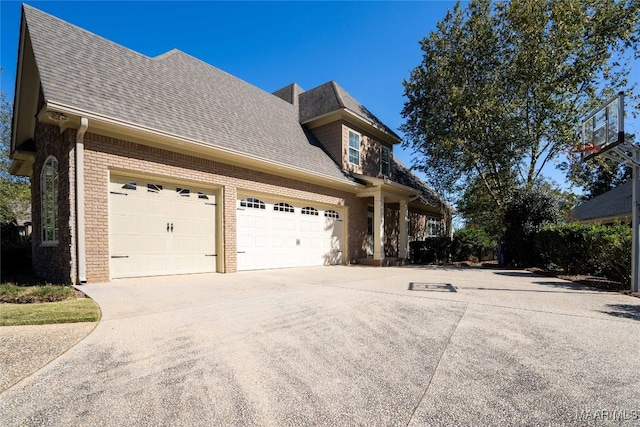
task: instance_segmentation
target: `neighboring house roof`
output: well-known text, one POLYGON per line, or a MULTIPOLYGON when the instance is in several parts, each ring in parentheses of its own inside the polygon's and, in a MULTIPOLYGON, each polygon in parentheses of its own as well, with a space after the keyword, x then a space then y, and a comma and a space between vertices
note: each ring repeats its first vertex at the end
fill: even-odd
POLYGON ((300 122, 305 123, 322 116, 341 109, 346 109, 363 119, 398 141, 401 141, 400 137, 334 81, 330 81, 308 91, 301 93, 299 97, 300 103, 300 122))
POLYGON ((442 197, 423 181, 412 172, 402 163, 394 158, 391 165, 391 175, 394 181, 398 183, 415 189, 420 191, 420 195, 416 200, 420 203, 443 209, 453 214, 453 209, 442 197))
POLYGON ((325 176, 340 181, 353 182, 314 140, 310 140, 299 121, 297 107, 279 98, 178 50, 173 50, 154 58, 140 54, 29 6, 25 4, 24 11, 46 101, 96 115, 196 141, 206 145, 325 176))
POLYGON ((576 220, 581 222, 612 221, 618 219, 622 220, 631 217, 632 209, 632 180, 629 180, 624 183, 619 185, 613 189, 584 202, 575 208, 571 213, 571 217, 576 220))

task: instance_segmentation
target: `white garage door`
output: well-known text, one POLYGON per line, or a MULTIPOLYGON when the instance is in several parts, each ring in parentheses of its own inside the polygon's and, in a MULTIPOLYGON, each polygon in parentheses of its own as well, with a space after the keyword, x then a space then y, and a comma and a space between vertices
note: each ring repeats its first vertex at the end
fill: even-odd
POLYGON ((237 200, 237 209, 238 270, 244 270, 338 264, 342 264, 343 232, 343 221, 341 209, 323 209, 316 207, 311 203, 292 204, 284 202, 249 197, 237 200))
POLYGON ((110 273, 113 278, 210 272, 216 272, 216 239, 215 232, 216 216, 215 196, 211 191, 183 185, 175 185, 152 180, 121 177, 112 177, 110 184, 109 206, 110 212, 110 273))

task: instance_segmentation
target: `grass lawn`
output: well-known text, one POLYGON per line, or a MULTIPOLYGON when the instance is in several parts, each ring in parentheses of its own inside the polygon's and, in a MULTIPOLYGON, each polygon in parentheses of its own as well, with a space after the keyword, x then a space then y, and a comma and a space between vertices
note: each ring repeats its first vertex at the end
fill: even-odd
POLYGON ((79 297, 74 288, 67 286, 50 285, 26 286, 20 286, 12 284, 0 284, 0 326, 45 324, 62 323, 89 322, 99 321, 100 315, 100 310, 97 304, 89 298, 79 297))
POLYGON ((100 312, 99 308, 95 302, 88 298, 81 298, 56 302, 21 304, 12 304, 4 303, 0 304, 0 326, 27 325, 64 323, 87 322, 91 322, 98 321, 100 317, 100 312))

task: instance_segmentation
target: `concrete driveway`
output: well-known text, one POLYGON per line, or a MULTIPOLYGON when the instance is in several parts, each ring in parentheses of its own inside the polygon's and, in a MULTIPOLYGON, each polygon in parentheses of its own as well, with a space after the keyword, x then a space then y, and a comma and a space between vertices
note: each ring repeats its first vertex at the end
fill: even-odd
POLYGON ((122 280, 86 286, 82 289, 102 306, 103 320, 89 336, 50 364, 0 394, 0 425, 130 426, 306 426, 508 426, 640 425, 640 299, 574 286, 570 283, 519 271, 441 268, 373 268, 351 266, 308 268, 249 272, 226 275, 202 275, 122 280))

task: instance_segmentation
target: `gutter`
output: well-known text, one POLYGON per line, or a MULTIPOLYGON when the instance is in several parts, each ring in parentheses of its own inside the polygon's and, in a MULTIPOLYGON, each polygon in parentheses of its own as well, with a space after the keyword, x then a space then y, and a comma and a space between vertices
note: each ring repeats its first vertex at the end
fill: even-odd
MULTIPOLYGON (((78 116, 82 118, 91 118, 94 122, 92 129, 95 131, 100 124, 122 130, 138 132, 155 136, 155 137, 166 138, 176 142, 178 147, 182 147, 190 145, 215 153, 226 155, 238 159, 254 161, 258 162, 262 164, 267 164, 271 167, 276 166, 286 170, 330 181, 342 186, 357 189, 363 186, 353 182, 343 181, 331 176, 319 173, 313 173, 306 169, 272 160, 267 161, 262 158, 235 150, 230 149, 204 143, 201 141, 185 137, 165 131, 153 129, 112 117, 70 107, 63 104, 48 101, 42 109, 42 111, 47 111, 52 110, 66 114, 70 116, 78 116)), ((226 163, 230 163, 229 160, 221 160, 219 157, 217 160, 226 163)), ((174 142, 173 151, 176 146, 174 142)))
POLYGON ((76 210, 77 216, 76 221, 77 235, 77 268, 78 280, 81 285, 87 283, 86 276, 86 256, 85 233, 85 211, 84 166, 84 135, 88 127, 88 119, 85 117, 80 117, 80 126, 77 131, 76 140, 76 162, 75 166, 76 172, 76 210))

